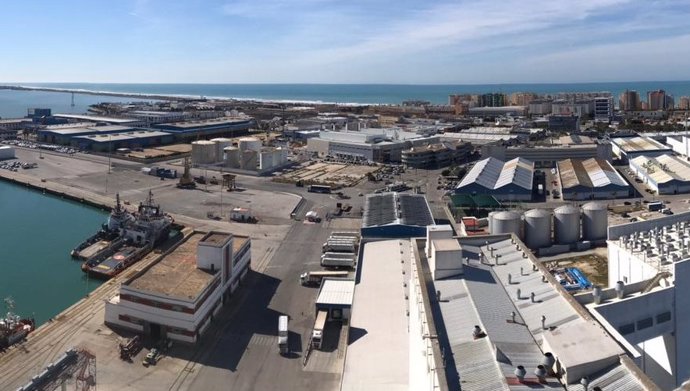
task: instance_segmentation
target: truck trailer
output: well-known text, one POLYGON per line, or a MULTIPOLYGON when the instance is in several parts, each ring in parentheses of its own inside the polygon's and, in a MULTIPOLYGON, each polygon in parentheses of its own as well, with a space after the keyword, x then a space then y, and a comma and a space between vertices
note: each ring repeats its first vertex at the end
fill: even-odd
POLYGON ((311 271, 300 274, 300 281, 302 285, 314 285, 319 286, 325 277, 334 278, 347 278, 349 273, 350 272, 344 271, 311 271))
POLYGON ((278 341, 279 351, 281 355, 285 355, 289 352, 288 339, 288 316, 284 315, 279 316, 278 329, 278 341))
MULTIPOLYGON (((349 257, 341 257, 343 258, 337 257, 327 256, 324 254, 321 259, 321 266, 326 267, 341 268, 354 268, 356 262, 355 260, 355 256, 353 255, 349 257)), ((326 254, 332 254, 331 252, 326 254)))

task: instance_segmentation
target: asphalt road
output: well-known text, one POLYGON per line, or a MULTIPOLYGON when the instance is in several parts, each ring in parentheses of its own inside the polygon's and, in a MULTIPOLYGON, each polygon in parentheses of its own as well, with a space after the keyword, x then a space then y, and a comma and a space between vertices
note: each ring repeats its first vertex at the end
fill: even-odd
POLYGON ((201 366, 191 363, 194 367, 183 372, 182 377, 171 389, 178 390, 206 390, 221 389, 244 390, 285 390, 298 389, 339 390, 342 368, 334 368, 327 372, 309 372, 303 370, 302 361, 314 320, 314 304, 318 289, 302 287, 297 278, 302 271, 320 269, 321 244, 326 240, 331 231, 320 224, 304 224, 296 221, 282 244, 276 249, 270 262, 265 263, 260 260, 253 266, 256 270, 252 272, 227 312, 221 315, 223 328, 210 334, 205 344, 211 345, 202 356, 194 358, 201 366), (285 357, 278 354, 277 337, 278 316, 282 314, 289 314, 290 346, 291 354, 285 357))

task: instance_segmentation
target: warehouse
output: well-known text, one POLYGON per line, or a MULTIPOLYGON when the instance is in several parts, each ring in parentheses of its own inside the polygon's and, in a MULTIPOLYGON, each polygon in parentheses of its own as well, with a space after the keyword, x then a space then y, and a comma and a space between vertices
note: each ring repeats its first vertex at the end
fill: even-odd
POLYGON ((478 194, 489 194, 501 201, 531 201, 533 194, 534 164, 530 161, 522 158, 516 158, 506 162, 493 158, 487 158, 476 163, 458 185, 455 189, 454 193, 471 195, 478 194))
POLYGON ((537 168, 549 167, 554 167, 558 161, 565 159, 586 159, 594 157, 598 159, 610 160, 612 155, 612 149, 611 144, 605 141, 598 141, 590 139, 591 143, 586 142, 586 139, 579 142, 569 137, 559 139, 558 144, 540 145, 531 145, 507 146, 499 143, 483 145, 481 148, 482 157, 492 157, 504 161, 520 157, 533 162, 537 168))
POLYGON ((227 136, 232 137, 245 135, 249 133, 249 129, 256 126, 256 121, 252 118, 221 117, 223 118, 218 118, 202 120, 196 120, 181 122, 175 122, 153 125, 153 127, 170 133, 175 134, 176 140, 181 141, 188 141, 208 138, 212 137, 227 136))
POLYGON ((643 156, 652 157, 661 155, 671 153, 672 149, 649 137, 631 137, 627 138, 614 138, 612 141, 612 152, 619 157, 622 161, 626 163, 639 156, 643 156))
POLYGON ((132 127, 116 125, 97 126, 93 126, 93 124, 80 124, 80 126, 57 126, 39 130, 37 133, 37 141, 54 144, 65 145, 71 145, 74 138, 79 136, 102 135, 131 132, 136 129, 132 127))
POLYGON ((690 192, 690 164, 679 158, 668 154, 655 157, 639 156, 629 161, 630 170, 650 188, 660 194, 673 194, 686 193, 690 192))
POLYGON ((144 130, 123 133, 103 134, 80 136, 72 138, 71 146, 83 150, 90 150, 100 152, 105 152, 114 151, 121 148, 133 149, 157 146, 173 143, 175 139, 174 136, 167 132, 144 130))
POLYGON ((123 282, 119 289, 119 293, 107 300, 105 308, 105 323, 110 326, 115 326, 152 336, 153 340, 168 338, 183 342, 194 343, 208 328, 212 320, 246 275, 249 268, 251 243, 248 237, 219 232, 202 233, 197 231, 175 249, 123 282))
POLYGON ((53 114, 54 117, 63 119, 68 121, 77 122, 77 121, 81 122, 86 121, 98 124, 116 125, 125 126, 139 126, 144 125, 144 121, 138 119, 117 117, 110 117, 90 115, 70 114, 53 114))
POLYGON ((611 165, 608 161, 604 160, 591 158, 585 160, 573 159, 569 159, 558 162, 558 173, 562 190, 563 199, 571 200, 626 198, 631 195, 631 189, 629 185, 625 180, 611 165))
POLYGON ((404 194, 389 192, 390 193, 372 194, 366 196, 361 233, 363 237, 392 238, 407 238, 425 235, 427 226, 434 225, 434 220, 428 203, 423 195, 404 194))

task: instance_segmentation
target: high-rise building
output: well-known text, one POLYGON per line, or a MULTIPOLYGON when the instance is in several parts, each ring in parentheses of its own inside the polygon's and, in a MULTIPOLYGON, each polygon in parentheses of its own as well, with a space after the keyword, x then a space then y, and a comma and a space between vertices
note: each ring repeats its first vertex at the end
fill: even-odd
POLYGON ((671 95, 666 95, 665 98, 664 109, 667 110, 673 110, 674 106, 675 108, 675 104, 674 97, 671 95))
POLYGON ((510 95, 510 105, 524 106, 528 106, 530 103, 538 98, 537 94, 529 92, 517 92, 510 95))
POLYGON ((634 90, 627 90, 620 94, 619 100, 620 110, 625 111, 636 111, 641 110, 641 105, 640 96, 638 92, 634 90))
POLYGON ((479 107, 501 107, 506 106, 506 98, 505 94, 499 93, 489 93, 479 96, 479 107))
POLYGON ((647 93, 648 97, 648 110, 656 111, 657 110, 666 110, 666 94, 664 90, 657 90, 655 91, 650 91, 647 93))
POLYGON ((679 98, 678 108, 681 110, 690 110, 690 97, 686 96, 683 96, 679 98))
POLYGON ((595 121, 606 122, 610 121, 613 114, 613 106, 614 106, 612 97, 594 97, 594 117, 595 121))

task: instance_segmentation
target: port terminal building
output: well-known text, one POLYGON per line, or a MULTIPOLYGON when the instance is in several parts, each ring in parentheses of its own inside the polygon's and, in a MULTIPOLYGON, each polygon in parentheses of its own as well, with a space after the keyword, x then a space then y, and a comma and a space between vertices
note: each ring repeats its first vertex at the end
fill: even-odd
POLYGON ((220 118, 204 119, 165 123, 152 125, 156 129, 167 132, 175 135, 176 141, 187 142, 194 140, 205 139, 223 136, 234 137, 247 135, 250 129, 256 127, 256 122, 253 118, 235 117, 222 117, 220 118))
POLYGON ((626 390, 661 390, 641 367, 643 363, 637 349, 629 343, 621 343, 618 332, 609 329, 569 292, 514 234, 456 238, 449 229, 430 231, 424 237, 411 239, 409 290, 409 390, 450 390, 477 391, 549 389, 621 391, 626 390))
POLYGON ((558 175, 560 179, 559 184, 562 190, 563 199, 570 200, 605 199, 626 198, 631 195, 631 188, 627 182, 618 171, 614 169, 608 161, 604 160, 591 158, 586 160, 574 159, 568 159, 559 161, 557 165, 558 175))
POLYGON ((529 160, 518 157, 506 162, 492 157, 477 162, 454 189, 454 194, 478 195, 489 194, 499 201, 531 201, 533 196, 534 164, 529 160))
POLYGON ((646 156, 639 156, 629 161, 629 167, 632 172, 650 188, 660 194, 677 194, 690 192, 690 164, 683 159, 669 154, 664 154, 656 157, 646 156))
POLYGON ((97 134, 77 136, 72 138, 70 145, 76 148, 101 152, 115 151, 121 148, 133 149, 157 146, 174 143, 175 136, 169 133, 160 131, 139 129, 133 131, 108 134, 97 134))
POLYGON ((248 237, 213 231, 208 233, 196 232, 187 237, 181 244, 127 280, 123 282, 118 293, 106 301, 105 314, 106 325, 122 328, 147 335, 155 339, 166 338, 188 343, 195 343, 204 333, 225 302, 230 299, 249 270, 250 264, 251 243, 248 237))
POLYGON ((131 126, 111 125, 98 126, 88 123, 81 123, 79 124, 55 125, 46 127, 37 131, 37 141, 53 144, 66 145, 71 145, 74 138, 82 136, 105 135, 132 132, 137 129, 131 126))

